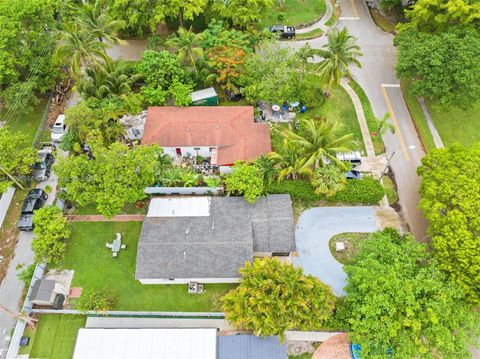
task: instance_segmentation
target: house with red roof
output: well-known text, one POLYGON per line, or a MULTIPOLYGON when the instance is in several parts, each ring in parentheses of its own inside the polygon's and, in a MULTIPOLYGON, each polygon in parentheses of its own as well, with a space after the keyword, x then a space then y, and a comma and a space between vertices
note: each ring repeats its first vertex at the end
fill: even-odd
POLYGON ((191 157, 200 156, 210 160, 210 164, 219 167, 221 172, 233 164, 236 160, 247 161, 254 160, 260 156, 271 151, 270 129, 268 123, 254 123, 254 110, 252 106, 206 106, 184 107, 165 106, 161 107, 149 107, 143 134, 142 145, 156 144, 163 148, 165 152, 173 158, 180 157, 191 157))

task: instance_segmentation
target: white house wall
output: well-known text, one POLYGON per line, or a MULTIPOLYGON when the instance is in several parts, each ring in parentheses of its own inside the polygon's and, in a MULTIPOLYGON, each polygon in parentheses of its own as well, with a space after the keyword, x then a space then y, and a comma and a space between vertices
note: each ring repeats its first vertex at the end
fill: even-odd
POLYGON ((181 149, 182 156, 185 157, 189 154, 192 156, 196 156, 197 152, 194 148, 199 148, 198 153, 198 155, 203 157, 206 158, 210 158, 211 156, 211 152, 210 147, 185 147, 179 146, 177 147, 163 147, 164 151, 164 153, 168 154, 168 155, 173 158, 178 156, 177 155, 176 149, 179 148, 181 149))
POLYGON ((233 283, 239 283, 241 278, 177 278, 172 280, 168 279, 139 279, 140 282, 145 285, 171 284, 187 284, 191 282, 196 282, 204 284, 210 284, 233 283))

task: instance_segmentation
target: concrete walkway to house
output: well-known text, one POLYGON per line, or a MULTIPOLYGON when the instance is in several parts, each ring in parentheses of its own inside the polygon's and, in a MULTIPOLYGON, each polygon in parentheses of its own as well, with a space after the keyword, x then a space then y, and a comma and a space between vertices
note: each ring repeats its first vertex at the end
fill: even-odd
POLYGON ((417 96, 417 100, 424 114, 427 124, 428 127, 432 135, 433 140, 436 147, 437 148, 444 148, 444 145, 439 133, 437 129, 436 128, 427 106, 423 98, 417 96))
POLYGON ((302 267, 305 273, 313 275, 317 277, 324 283, 330 286, 333 290, 335 295, 340 296, 345 295, 344 290, 347 276, 343 269, 343 265, 336 260, 331 253, 329 247, 329 240, 334 236, 341 233, 358 232, 368 233, 375 231, 380 228, 376 220, 374 207, 316 207, 303 212, 298 221, 295 235, 296 239, 296 246, 299 257, 293 258, 293 264, 297 266, 302 267))
POLYGON ((125 215, 116 215, 111 218, 108 218, 102 215, 66 215, 68 221, 90 221, 94 222, 103 221, 120 221, 118 222, 127 221, 143 221, 146 215, 140 214, 129 214, 125 215))
POLYGON ((321 29, 324 33, 328 31, 329 27, 325 25, 330 19, 333 14, 333 7, 331 1, 332 0, 325 0, 326 6, 326 11, 323 17, 313 24, 307 27, 305 27, 300 29, 296 29, 296 33, 300 34, 309 32, 316 29, 321 29))

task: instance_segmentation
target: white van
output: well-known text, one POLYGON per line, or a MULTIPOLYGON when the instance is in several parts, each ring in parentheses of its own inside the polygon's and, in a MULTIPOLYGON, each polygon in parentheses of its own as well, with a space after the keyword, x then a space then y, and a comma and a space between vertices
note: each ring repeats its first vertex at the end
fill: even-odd
POLYGON ((63 137, 67 131, 67 127, 65 123, 65 116, 64 114, 60 114, 57 118, 54 124, 52 129, 51 138, 52 142, 59 142, 63 137))

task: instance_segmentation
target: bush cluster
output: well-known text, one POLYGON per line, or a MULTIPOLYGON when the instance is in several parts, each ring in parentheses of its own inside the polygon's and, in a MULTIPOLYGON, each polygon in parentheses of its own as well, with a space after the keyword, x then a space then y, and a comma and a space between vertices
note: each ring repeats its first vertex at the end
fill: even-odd
POLYGON ((315 193, 314 189, 308 181, 302 180, 287 180, 279 182, 275 181, 271 183, 266 186, 266 193, 271 194, 283 194, 287 193, 294 199, 302 200, 307 201, 318 201, 321 197, 315 193))
POLYGON ((385 194, 385 191, 382 185, 377 181, 371 177, 366 177, 359 180, 349 180, 345 188, 328 199, 337 202, 343 202, 355 204, 366 204, 371 205, 378 204, 385 194))

